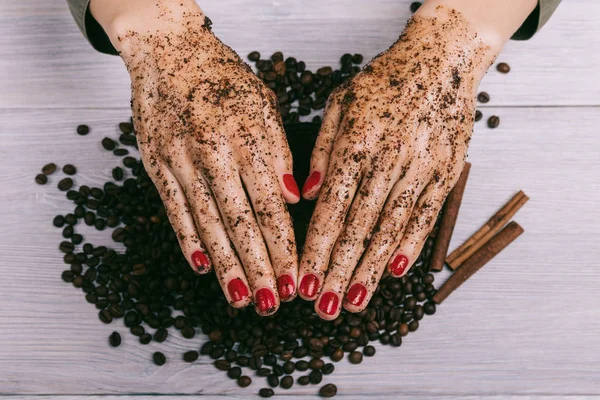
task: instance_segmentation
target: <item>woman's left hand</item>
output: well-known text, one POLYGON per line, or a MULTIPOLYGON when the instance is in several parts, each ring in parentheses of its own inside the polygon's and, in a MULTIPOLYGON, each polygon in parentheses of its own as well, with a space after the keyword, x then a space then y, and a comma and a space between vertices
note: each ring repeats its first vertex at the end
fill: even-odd
POLYGON ((338 317, 341 303, 349 312, 358 312, 366 307, 386 267, 393 276, 400 277, 405 275, 418 256, 433 226, 445 198, 456 182, 464 165, 474 120, 476 87, 493 57, 489 48, 480 40, 459 12, 439 6, 434 17, 415 15, 398 41, 389 49, 377 57, 357 75, 330 96, 321 130, 311 158, 311 173, 304 186, 303 196, 310 199, 320 194, 308 231, 299 273, 299 294, 306 300, 316 300, 315 309, 322 318, 330 320, 338 317))

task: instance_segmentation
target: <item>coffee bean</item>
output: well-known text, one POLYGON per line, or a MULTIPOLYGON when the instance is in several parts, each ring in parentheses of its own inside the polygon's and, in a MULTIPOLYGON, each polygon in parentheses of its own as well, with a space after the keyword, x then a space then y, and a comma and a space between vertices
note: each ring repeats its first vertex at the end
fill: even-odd
MULTIPOLYGON (((99 318, 102 322, 107 324, 112 322, 113 318, 109 311, 105 309, 99 312, 99 318)), ((84 279, 80 276, 78 278, 84 279)))
POLYGON ((71 240, 74 245, 77 245, 82 243, 83 241, 83 236, 79 234, 74 234, 71 236, 71 240))
POLYGON ((47 183, 48 181, 48 179, 46 175, 42 174, 37 174, 35 178, 35 182, 40 185, 43 185, 47 183))
POLYGON ((357 53, 352 56, 352 63, 357 64, 361 64, 363 62, 363 58, 362 54, 359 54, 357 53))
MULTIPOLYGON (((216 360, 214 363, 215 367, 220 370, 223 371, 228 371, 231 367, 231 365, 229 361, 225 360, 216 360)), ((185 354, 184 357, 185 359, 185 354)), ((196 359, 198 358, 197 356, 196 359)))
POLYGON ((196 351, 188 351, 184 353, 183 357, 184 361, 189 362, 193 362, 197 360, 199 356, 199 353, 196 351))
POLYGON ((258 393, 260 397, 267 398, 271 397, 274 395, 274 391, 272 389, 268 388, 261 388, 258 393))
POLYGON ((44 165, 41 170, 44 175, 50 175, 54 173, 56 171, 57 167, 55 163, 50 163, 45 165, 44 165))
POLYGON ((132 133, 133 131, 133 126, 131 123, 127 122, 123 122, 119 123, 119 128, 122 133, 127 134, 132 133))
POLYGON ((278 376, 274 374, 270 374, 269 376, 268 374, 267 380, 268 384, 272 387, 276 387, 279 386, 279 378, 278 376))
POLYGON ((260 58, 260 53, 256 51, 251 51, 253 52, 249 53, 247 57, 250 61, 255 62, 259 60, 260 58))
POLYGON ((65 223, 65 219, 62 215, 58 215, 54 217, 53 221, 53 225, 58 228, 63 227, 65 223))
POLYGON ((330 383, 325 385, 321 387, 319 391, 319 395, 326 398, 333 397, 337 394, 337 386, 334 384, 330 383))
POLYGON ((68 175, 75 175, 76 173, 76 167, 71 164, 66 164, 63 168, 63 172, 68 175))
POLYGON ((427 315, 431 315, 435 314, 436 310, 436 306, 434 302, 426 302, 423 307, 424 313, 427 315))
POLYGON ((482 103, 484 104, 489 102, 490 101, 490 97, 488 93, 486 92, 480 92, 477 96, 477 100, 482 103))
POLYGON ((274 63, 281 61, 283 61, 284 57, 283 58, 283 53, 279 51, 278 51, 274 53, 270 57, 272 61, 274 63))
POLYGON ((286 376, 281 379, 279 386, 284 389, 289 389, 293 386, 294 382, 294 380, 292 376, 286 376))
POLYGON ((249 386, 252 382, 251 378, 245 375, 238 378, 237 382, 240 387, 244 388, 249 386))
POLYGON ((102 141, 101 143, 104 149, 108 151, 113 151, 116 147, 116 143, 111 139, 107 137, 105 137, 102 141))
POLYGON ((493 115, 488 119, 487 124, 489 128, 493 129, 498 127, 500 123, 500 118, 497 116, 493 115))
POLYGON ((419 326, 419 322, 415 320, 409 323, 408 326, 410 332, 413 332, 417 330, 419 326))
POLYGON ((419 9, 422 4, 421 2, 412 2, 410 5, 410 10, 413 14, 419 9))
MULTIPOLYGON (((70 190, 73 185, 73 180, 70 178, 65 178, 61 180, 60 180, 58 184, 58 186, 59 190, 64 191, 70 190)), ((41 175, 44 176, 45 178, 45 175, 41 175)))
POLYGON ((166 363, 166 359, 165 355, 161 352, 155 352, 153 355, 153 359, 154 363, 158 366, 162 366, 163 365, 166 363))
POLYGON ((234 368, 230 368, 227 373, 228 377, 232 379, 238 379, 241 375, 242 371, 240 367, 232 367, 234 368))
POLYGON ((322 373, 325 375, 328 375, 334 372, 335 368, 335 367, 332 363, 328 363, 324 365, 322 369, 322 373))
POLYGON ((333 71, 331 67, 329 66, 325 66, 327 67, 322 67, 317 70, 317 74, 322 77, 329 76, 333 71))
POLYGON ((362 362, 363 356, 364 355, 360 352, 358 351, 354 351, 349 354, 349 358, 350 363, 354 364, 358 364, 362 362))
POLYGON ((137 144, 137 140, 135 136, 130 134, 121 134, 119 138, 119 142, 124 145, 127 146, 134 146, 137 144))
POLYGON ((81 125, 77 126, 77 130, 76 128, 78 134, 84 136, 88 134, 90 130, 89 126, 85 125, 81 125))
POLYGON ((109 342, 112 347, 116 347, 120 346, 121 342, 121 337, 119 333, 117 332, 113 332, 109 337, 109 342))
POLYGON ((123 170, 119 167, 115 167, 112 171, 112 177, 117 181, 121 181, 123 178, 123 170))
POLYGON ((127 149, 118 148, 112 151, 115 156, 124 156, 130 153, 129 152, 127 149))
POLYGON ((498 64, 496 68, 499 72, 503 73, 507 73, 510 72, 510 66, 506 63, 502 62, 498 64))
POLYGON ((304 371, 308 370, 309 366, 309 364, 307 361, 303 360, 300 360, 296 362, 296 369, 299 371, 304 371))
POLYGON ((371 357, 375 355, 376 351, 375 347, 368 345, 370 346, 365 346, 363 350, 363 354, 368 357, 371 357))
POLYGON ((322 380, 323 375, 321 371, 319 370, 314 370, 309 373, 309 379, 312 384, 319 384, 322 380))
POLYGON ((152 340, 152 335, 151 335, 148 333, 143 333, 139 338, 140 343, 144 345, 149 344, 152 340))
POLYGON ((336 349, 330 357, 332 361, 336 362, 340 361, 343 357, 344 355, 344 351, 341 349, 336 349))
POLYGON ((66 241, 64 241, 60 243, 59 248, 62 252, 67 253, 69 253, 73 251, 74 250, 74 246, 73 243, 66 241))
POLYGON ((476 110, 475 115, 474 121, 477 122, 481 120, 483 116, 481 112, 482 111, 476 110))

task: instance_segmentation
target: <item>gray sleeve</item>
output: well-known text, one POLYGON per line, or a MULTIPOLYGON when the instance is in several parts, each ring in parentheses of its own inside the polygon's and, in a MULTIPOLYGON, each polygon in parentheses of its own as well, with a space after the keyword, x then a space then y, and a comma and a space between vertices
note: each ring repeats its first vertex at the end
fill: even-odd
POLYGON ((536 32, 542 28, 544 24, 548 21, 562 0, 539 0, 538 4, 532 13, 528 17, 522 25, 512 37, 515 40, 526 40, 532 37, 536 32))
POLYGON ((89 10, 89 6, 90 0, 67 0, 70 11, 76 23, 84 36, 96 50, 107 54, 118 55, 118 51, 114 48, 105 32, 98 22, 94 19, 89 10))

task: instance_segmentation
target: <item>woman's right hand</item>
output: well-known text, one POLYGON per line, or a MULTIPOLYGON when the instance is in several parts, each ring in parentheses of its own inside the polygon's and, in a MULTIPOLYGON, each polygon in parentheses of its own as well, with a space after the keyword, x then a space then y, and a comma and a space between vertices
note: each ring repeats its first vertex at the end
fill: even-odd
POLYGON ((214 269, 229 303, 235 307, 244 307, 254 300, 258 314, 267 315, 276 312, 280 302, 295 298, 298 261, 292 223, 284 202, 294 203, 299 200, 299 191, 292 173, 292 160, 274 96, 235 52, 217 39, 210 30, 210 21, 193 1, 143 0, 144 9, 113 16, 105 28, 126 64, 131 77, 134 123, 144 166, 158 189, 185 256, 194 271, 201 274, 214 269))

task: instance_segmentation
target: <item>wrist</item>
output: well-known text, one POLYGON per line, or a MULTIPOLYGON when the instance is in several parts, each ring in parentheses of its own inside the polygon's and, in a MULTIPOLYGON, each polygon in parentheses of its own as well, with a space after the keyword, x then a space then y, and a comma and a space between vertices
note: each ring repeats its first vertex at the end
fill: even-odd
POLYGON ((537 4, 538 0, 488 0, 484 1, 478 0, 426 0, 415 15, 421 15, 425 17, 435 17, 439 6, 444 6, 460 13, 468 22, 471 27, 484 44, 488 46, 497 55, 506 43, 534 9, 537 4))
POLYGON ((194 0, 90 0, 90 12, 102 27, 114 46, 123 56, 132 50, 129 45, 129 39, 132 34, 152 34, 177 32, 186 29, 181 21, 186 14, 195 14, 199 17, 204 15, 194 0))

